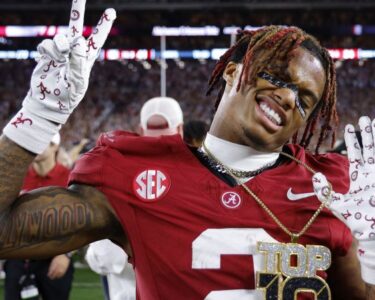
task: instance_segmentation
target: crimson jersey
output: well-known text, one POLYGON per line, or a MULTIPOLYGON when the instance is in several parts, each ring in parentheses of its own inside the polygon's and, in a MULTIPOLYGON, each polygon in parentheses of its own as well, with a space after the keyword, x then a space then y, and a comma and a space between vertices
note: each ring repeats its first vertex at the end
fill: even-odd
POLYGON ((23 193, 37 188, 49 186, 58 186, 65 187, 67 186, 70 170, 57 162, 55 166, 46 176, 41 176, 37 174, 32 165, 29 168, 26 176, 24 180, 22 189, 21 193, 23 193))
MULTIPOLYGON (((232 187, 216 176, 204 166, 178 136, 163 136, 159 138, 142 137, 121 131, 117 131, 100 136, 97 146, 78 161, 69 182, 93 185, 104 193, 117 213, 133 249, 138 298, 143 300, 210 299, 243 300, 262 299, 263 292, 255 289, 255 273, 263 270, 264 256, 256 252, 257 241, 274 242, 290 242, 290 237, 283 232, 270 217, 241 186, 232 187)), ((314 195, 291 201, 299 195, 312 192, 312 174, 296 161, 287 160, 276 168, 265 171, 245 184, 262 199, 287 228, 298 233, 308 221, 321 204, 314 195)), ((351 244, 351 232, 325 208, 308 231, 300 238, 299 243, 323 245, 329 248, 333 255, 344 255, 351 244)), ((298 146, 290 145, 289 149, 293 155, 317 171, 324 173, 337 192, 348 191, 347 159, 338 155, 331 154, 312 156, 298 146)))

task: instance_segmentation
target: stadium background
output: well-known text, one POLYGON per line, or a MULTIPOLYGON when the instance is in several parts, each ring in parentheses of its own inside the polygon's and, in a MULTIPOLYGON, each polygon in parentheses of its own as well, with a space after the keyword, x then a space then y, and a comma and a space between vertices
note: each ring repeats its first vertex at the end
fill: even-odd
MULTIPOLYGON (((94 141, 99 133, 117 128, 137 130, 139 109, 146 100, 163 92, 179 101, 183 109, 186 120, 197 119, 210 123, 214 96, 206 97, 205 92, 209 75, 220 53, 233 42, 233 33, 237 28, 254 27, 271 24, 296 25, 315 35, 336 59, 338 87, 338 109, 341 119, 338 137, 342 137, 343 126, 348 122, 355 123, 359 116, 366 114, 375 118, 375 0, 351 1, 294 0, 284 1, 261 0, 243 1, 209 0, 155 1, 116 0, 110 1, 88 0, 85 21, 87 34, 95 24, 104 8, 113 7, 117 10, 118 16, 111 35, 104 47, 107 51, 103 52, 92 72, 90 85, 84 101, 70 119, 62 131, 63 145, 67 150, 84 138, 94 141), (165 91, 161 86, 161 73, 165 74, 166 81, 165 91), (161 51, 165 45, 166 52, 161 51)), ((46 37, 64 29, 56 26, 66 26, 69 20, 70 0, 50 0, 2 0, 0 4, 0 123, 2 127, 17 110, 28 89, 30 75, 35 65, 33 58, 37 44, 46 37)), ((71 299, 103 299, 98 277, 86 269, 77 271, 71 299)), ((81 258, 77 255, 75 259, 81 263, 81 258)))

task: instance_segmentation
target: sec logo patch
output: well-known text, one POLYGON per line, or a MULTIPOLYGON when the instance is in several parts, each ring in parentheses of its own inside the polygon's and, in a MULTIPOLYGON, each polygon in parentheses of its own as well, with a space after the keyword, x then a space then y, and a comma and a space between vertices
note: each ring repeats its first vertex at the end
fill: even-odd
POLYGON ((221 203, 227 208, 234 209, 239 207, 241 203, 241 198, 237 193, 233 192, 226 192, 222 194, 221 199, 221 203))
POLYGON ((134 178, 133 183, 133 190, 136 196, 141 200, 147 202, 151 202, 159 200, 165 196, 169 190, 171 183, 170 179, 167 173, 157 169, 148 169, 141 172, 134 178))

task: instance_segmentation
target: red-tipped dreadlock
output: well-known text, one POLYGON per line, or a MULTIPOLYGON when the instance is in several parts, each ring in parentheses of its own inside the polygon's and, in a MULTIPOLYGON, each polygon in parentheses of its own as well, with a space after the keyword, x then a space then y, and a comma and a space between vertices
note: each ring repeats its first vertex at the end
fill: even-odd
MULTIPOLYGON (((225 88, 225 81, 221 78, 229 61, 240 62, 244 65, 237 88, 238 92, 243 83, 251 85, 255 83, 258 73, 271 67, 278 69, 273 71, 286 70, 298 47, 303 47, 320 60, 325 70, 326 80, 326 85, 321 100, 309 118, 305 127, 302 137, 298 143, 304 148, 308 147, 317 125, 322 123, 318 141, 315 150, 317 154, 322 143, 331 133, 331 148, 335 141, 335 132, 338 122, 338 118, 336 108, 336 76, 334 64, 327 50, 321 46, 315 38, 296 27, 276 26, 268 26, 255 31, 242 31, 236 44, 231 47, 220 59, 216 65, 209 81, 209 86, 207 94, 210 94, 220 81, 222 82, 215 105, 217 109, 225 88)), ((297 144, 298 132, 293 137, 293 142, 297 144)))

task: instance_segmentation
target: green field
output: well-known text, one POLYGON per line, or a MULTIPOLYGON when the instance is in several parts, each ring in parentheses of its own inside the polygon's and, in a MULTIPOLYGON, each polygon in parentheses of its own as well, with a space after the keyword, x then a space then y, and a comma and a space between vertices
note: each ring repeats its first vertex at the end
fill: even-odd
MULTIPOLYGON (((101 284, 99 275, 98 275, 87 268, 76 268, 75 271, 73 285, 70 300, 104 300, 101 284)), ((0 299, 3 300, 3 280, 0 280, 0 299)))
POLYGON ((104 300, 102 288, 99 275, 86 268, 75 269, 75 272, 72 291, 70 299, 73 300, 104 300))

